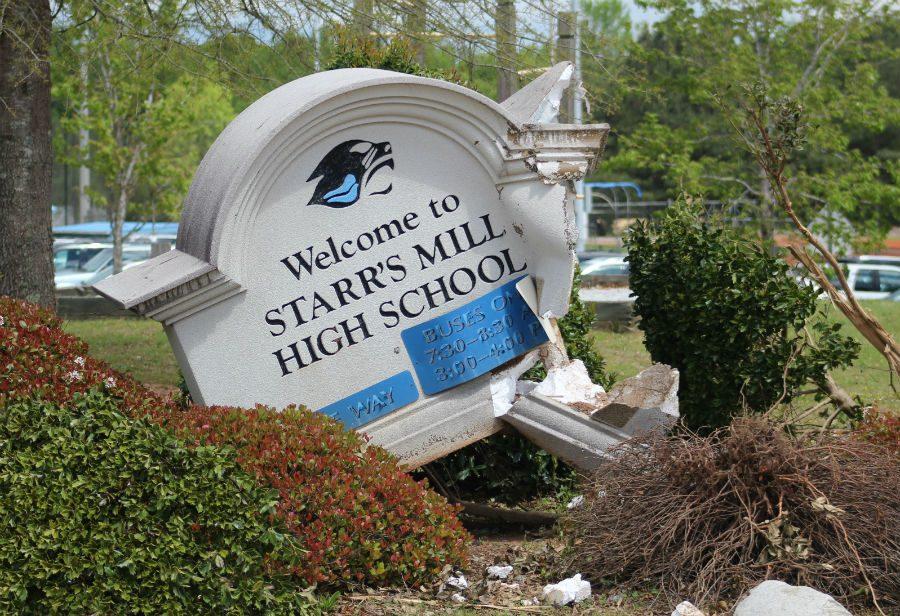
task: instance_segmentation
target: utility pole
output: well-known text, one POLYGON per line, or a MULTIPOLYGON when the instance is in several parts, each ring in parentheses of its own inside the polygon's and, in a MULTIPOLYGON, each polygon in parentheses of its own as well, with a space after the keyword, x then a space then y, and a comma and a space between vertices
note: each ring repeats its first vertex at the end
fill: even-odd
MULTIPOLYGON (((568 60, 574 64, 574 71, 571 85, 565 95, 561 107, 561 122, 577 124, 582 124, 581 69, 579 19, 579 0, 571 0, 570 11, 560 13, 558 17, 558 36, 557 40, 558 56, 560 60, 568 60)), ((578 235, 576 249, 579 253, 585 249, 589 230, 588 213, 585 206, 584 181, 578 180, 575 187, 575 213, 578 235)))
MULTIPOLYGON (((573 16, 574 34, 574 75, 573 84, 570 88, 573 105, 572 121, 576 124, 583 124, 583 110, 581 61, 580 0, 571 0, 571 11, 573 16)), ((589 213, 588 209, 591 199, 585 199, 585 186, 584 177, 576 182, 576 194, 575 201, 576 223, 578 230, 578 238, 576 244, 576 250, 581 253, 585 250, 589 232, 589 213)))
MULTIPOLYGON (((574 64, 576 59, 575 14, 571 11, 559 13, 557 19, 557 55, 558 61, 569 61, 574 64)), ((560 108, 559 122, 572 123, 575 115, 575 99, 573 95, 574 88, 570 87, 565 93, 560 108)))
POLYGON ((518 90, 518 75, 516 69, 516 58, 517 26, 515 0, 497 0, 495 19, 496 58, 498 69, 498 80, 497 101, 502 102, 518 90))

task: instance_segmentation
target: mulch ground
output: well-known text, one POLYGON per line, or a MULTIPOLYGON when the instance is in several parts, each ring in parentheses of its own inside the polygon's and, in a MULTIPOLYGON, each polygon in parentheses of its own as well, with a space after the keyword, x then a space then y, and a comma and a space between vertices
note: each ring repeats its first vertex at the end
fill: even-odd
POLYGON ((343 616, 417 615, 428 616, 457 616, 481 614, 521 614, 617 616, 629 616, 672 613, 668 601, 659 601, 654 609, 651 596, 631 597, 604 593, 602 589, 595 589, 591 599, 573 607, 556 608, 543 604, 540 599, 545 584, 560 581, 563 577, 557 572, 565 543, 556 537, 536 537, 517 532, 504 532, 477 530, 476 539, 470 547, 471 559, 468 567, 461 571, 446 571, 438 585, 398 592, 369 589, 355 593, 347 593, 341 597, 337 613, 343 616), (487 579, 486 568, 492 565, 512 565, 513 571, 506 580, 487 579), (446 583, 447 578, 463 573, 469 586, 464 589, 456 588, 446 583))

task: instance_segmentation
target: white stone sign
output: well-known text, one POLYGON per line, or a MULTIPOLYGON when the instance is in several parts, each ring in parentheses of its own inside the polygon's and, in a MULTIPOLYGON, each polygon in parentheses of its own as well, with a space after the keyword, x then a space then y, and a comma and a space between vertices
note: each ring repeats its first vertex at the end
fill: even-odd
POLYGON ((370 69, 348 69, 315 74, 280 87, 254 103, 223 131, 200 164, 184 207, 176 249, 100 283, 95 289, 126 307, 163 323, 194 399, 199 403, 236 406, 304 404, 365 432, 412 467, 496 432, 502 425, 495 416, 491 381, 494 371, 521 372, 537 360, 535 351, 555 331, 549 320, 566 314, 573 269, 574 221, 572 183, 590 168, 603 147, 608 127, 537 123, 551 114, 572 68, 562 63, 501 105, 472 91, 441 81, 370 69))

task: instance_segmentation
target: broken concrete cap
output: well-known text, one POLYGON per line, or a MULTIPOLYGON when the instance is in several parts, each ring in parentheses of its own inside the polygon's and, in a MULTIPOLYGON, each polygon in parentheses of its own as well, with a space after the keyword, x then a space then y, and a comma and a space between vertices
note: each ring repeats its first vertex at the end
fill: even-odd
POLYGON ((606 396, 605 403, 590 414, 593 419, 607 423, 631 435, 672 426, 679 416, 677 395, 679 382, 678 371, 662 364, 656 364, 633 377, 617 383, 606 396))
POLYGON ((596 469, 606 458, 606 451, 629 439, 630 435, 600 421, 593 420, 586 414, 554 399, 532 392, 518 399, 501 419, 511 425, 532 442, 560 458, 584 470, 596 469))

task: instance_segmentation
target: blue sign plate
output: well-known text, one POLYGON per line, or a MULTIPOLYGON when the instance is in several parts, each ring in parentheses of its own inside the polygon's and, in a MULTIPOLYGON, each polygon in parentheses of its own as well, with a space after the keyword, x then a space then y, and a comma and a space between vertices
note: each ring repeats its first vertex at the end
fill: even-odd
POLYGON ((486 373, 548 340, 543 327, 515 287, 520 278, 500 287, 447 314, 402 331, 402 338, 424 393, 433 394, 460 385, 486 373))
POLYGON ((380 417, 416 401, 419 397, 419 393, 410 371, 404 371, 320 409, 319 411, 343 423, 350 430, 366 424, 380 417))

